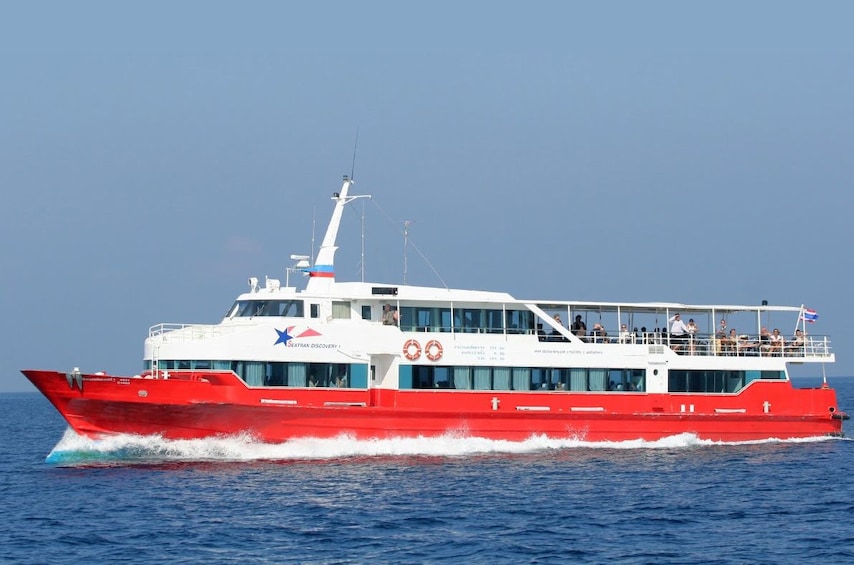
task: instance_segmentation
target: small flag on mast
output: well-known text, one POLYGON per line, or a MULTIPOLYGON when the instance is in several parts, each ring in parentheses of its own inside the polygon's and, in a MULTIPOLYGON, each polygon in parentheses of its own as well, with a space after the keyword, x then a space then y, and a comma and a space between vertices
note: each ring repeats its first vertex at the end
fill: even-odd
POLYGON ((801 316, 803 320, 810 323, 814 323, 818 318, 818 316, 815 310, 809 309, 804 308, 801 316))

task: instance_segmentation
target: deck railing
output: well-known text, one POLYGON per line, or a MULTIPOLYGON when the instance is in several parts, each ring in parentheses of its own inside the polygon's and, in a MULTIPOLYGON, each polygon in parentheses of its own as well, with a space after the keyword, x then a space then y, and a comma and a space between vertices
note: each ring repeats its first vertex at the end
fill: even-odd
POLYGON ((236 328, 227 326, 214 325, 192 324, 163 323, 151 327, 149 330, 149 339, 155 339, 163 343, 174 343, 187 342, 212 338, 233 333, 236 328))
MULTIPOLYGON (((764 341, 756 334, 740 334, 734 341, 711 334, 695 334, 687 338, 672 337, 665 333, 648 332, 643 334, 628 333, 621 336, 608 336, 588 335, 580 339, 587 343, 610 344, 629 344, 668 347, 680 355, 781 357, 799 359, 818 359, 830 357, 832 353, 829 336, 815 335, 806 336, 800 344, 794 340, 786 340, 778 347, 772 346, 770 341, 764 341)), ((162 323, 151 327, 149 331, 149 337, 163 343, 179 343, 208 339, 230 334, 240 330, 241 326, 234 326, 162 323)), ((563 336, 552 334, 540 334, 536 337, 541 341, 570 344, 563 336)), ((655 352, 661 354, 663 350, 655 352)))

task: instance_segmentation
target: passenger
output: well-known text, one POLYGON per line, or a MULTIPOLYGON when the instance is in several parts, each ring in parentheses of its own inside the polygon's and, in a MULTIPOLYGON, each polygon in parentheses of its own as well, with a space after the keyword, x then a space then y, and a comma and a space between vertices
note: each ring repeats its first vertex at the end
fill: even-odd
POLYGON ((546 341, 546 335, 542 323, 538 323, 537 325, 536 323, 536 330, 538 338, 539 341, 542 342, 546 341))
POLYGON ((584 341, 586 341, 585 337, 587 332, 586 324, 582 320, 582 315, 576 315, 575 320, 572 325, 571 329, 574 335, 580 338, 584 341))
POLYGON ((618 335, 618 342, 622 344, 633 343, 632 334, 629 332, 626 324, 621 324, 620 331, 618 335))
POLYGON ((605 343, 607 340, 607 333, 603 326, 599 323, 595 323, 591 334, 594 343, 605 343))
POLYGON ((651 340, 649 335, 648 334, 646 326, 642 326, 640 330, 643 342, 641 343, 646 344, 651 343, 651 340))
POLYGON ((729 331, 729 333, 727 336, 721 339, 722 347, 722 351, 724 354, 731 355, 735 353, 738 342, 738 336, 734 328, 729 331))
POLYGON ((784 339, 780 332, 778 328, 775 328, 772 333, 770 339, 770 352, 772 356, 778 356, 782 355, 784 346, 784 339))
POLYGON ((698 328, 692 317, 687 324, 689 347, 689 354, 694 355, 696 351, 696 343, 698 331, 698 328))
MULTIPOLYGON (((550 335, 551 335, 550 341, 567 341, 557 329, 553 329, 550 335)), ((563 324, 559 314, 555 314, 553 317, 555 323, 561 327, 563 327, 563 324)))
POLYGON ((761 355, 770 354, 772 346, 769 332, 766 327, 762 327, 760 331, 758 346, 761 355))
POLYGON ((724 340, 728 338, 727 331, 727 324, 725 319, 721 319, 719 328, 716 334, 716 339, 724 340))
POLYGON ((798 355, 802 356, 805 352, 805 334, 801 329, 797 329, 794 335, 792 341, 788 345, 789 353, 792 355, 798 355))
POLYGON ((747 334, 737 335, 737 350, 740 355, 749 355, 747 354, 755 355, 759 349, 759 342, 755 342, 750 340, 750 338, 747 334))
POLYGON ((555 390, 558 391, 566 390, 563 382, 558 382, 555 387, 555 390))
POLYGON ((390 304, 384 304, 383 310, 382 323, 385 325, 393 325, 397 326, 399 321, 398 312, 395 310, 393 310, 390 304))
POLYGON ((686 343, 689 336, 689 330, 687 325, 682 321, 679 313, 677 313, 667 321, 671 324, 670 329, 671 338, 670 343, 675 352, 684 348, 684 344, 686 343))

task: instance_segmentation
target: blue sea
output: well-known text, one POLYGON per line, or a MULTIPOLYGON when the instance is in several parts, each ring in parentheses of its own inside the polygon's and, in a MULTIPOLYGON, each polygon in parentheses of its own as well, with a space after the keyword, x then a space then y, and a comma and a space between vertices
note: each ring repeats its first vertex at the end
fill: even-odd
MULTIPOLYGON (((3 524, 0 530, 0 563, 108 563, 415 563, 841 563, 854 561, 854 443, 849 439, 717 444, 681 435, 658 442, 599 443, 565 442, 535 438, 519 443, 454 438, 361 442, 343 438, 268 445, 241 438, 179 442, 130 436, 95 442, 74 435, 47 401, 37 394, 0 394, 0 490, 3 524)), ((843 409, 854 414, 854 377, 831 379, 843 409)), ((800 379, 795 384, 814 387, 820 381, 800 379)), ((854 423, 848 422, 847 432, 854 437, 854 423)))

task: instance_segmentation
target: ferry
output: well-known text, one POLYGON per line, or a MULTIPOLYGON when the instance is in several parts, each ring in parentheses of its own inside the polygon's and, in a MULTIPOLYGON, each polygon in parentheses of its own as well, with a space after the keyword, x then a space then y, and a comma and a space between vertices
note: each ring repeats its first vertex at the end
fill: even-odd
POLYGON ((396 284, 337 281, 334 266, 337 235, 346 205, 361 196, 349 194, 354 181, 345 176, 339 192, 333 193, 334 208, 316 259, 294 254, 283 286, 280 279, 249 278, 247 291, 239 295, 219 324, 159 324, 149 329, 140 374, 123 376, 84 371, 22 370, 28 379, 44 394, 77 433, 98 439, 112 434, 157 435, 174 440, 247 434, 263 442, 284 442, 295 438, 348 436, 356 439, 451 436, 521 441, 533 436, 588 441, 656 440, 683 433, 718 442, 841 436, 847 415, 838 407, 835 391, 826 383, 814 388, 794 388, 787 369, 791 364, 826 364, 836 361, 829 336, 811 333, 815 314, 803 306, 741 305, 694 305, 664 302, 634 303, 517 299, 508 293, 396 284), (290 273, 304 273, 298 278, 302 289, 290 284, 290 273))

